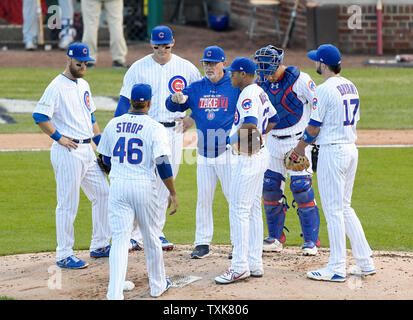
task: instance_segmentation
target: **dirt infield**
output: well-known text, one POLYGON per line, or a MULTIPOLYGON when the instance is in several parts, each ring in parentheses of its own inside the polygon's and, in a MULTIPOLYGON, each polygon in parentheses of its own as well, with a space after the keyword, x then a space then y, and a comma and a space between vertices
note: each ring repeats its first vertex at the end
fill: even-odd
MULTIPOLYGON (((347 281, 343 283, 316 282, 305 278, 306 271, 322 267, 328 262, 329 249, 323 247, 315 257, 303 257, 299 247, 289 247, 288 243, 282 253, 264 253, 263 258, 265 274, 263 278, 253 278, 234 284, 223 286, 214 284, 214 277, 224 272, 231 265, 227 257, 231 246, 212 246, 210 256, 202 260, 193 260, 188 257, 192 249, 192 245, 179 245, 172 251, 164 252, 165 266, 168 277, 195 275, 202 278, 182 288, 172 288, 160 298, 152 299, 149 295, 149 289, 144 252, 130 252, 127 279, 135 283, 135 289, 125 293, 125 298, 132 300, 297 300, 303 299, 314 300, 411 300, 413 296, 413 252, 395 252, 373 251, 377 274, 366 278, 349 275, 347 281)), ((78 251, 74 254, 90 263, 88 268, 81 270, 64 270, 55 266, 55 252, 25 254, 10 256, 0 256, 0 295, 23 300, 105 300, 109 275, 109 258, 90 259, 88 251, 78 251)), ((232 30, 228 32, 216 32, 201 28, 185 26, 173 26, 176 45, 173 52, 191 61, 198 66, 204 47, 211 45, 220 45, 226 52, 228 62, 239 56, 250 56, 258 48, 274 42, 272 38, 254 38, 253 42, 248 42, 244 30, 232 30)), ((0 67, 64 67, 64 52, 55 49, 47 52, 43 51, 27 52, 20 50, 0 51, 0 67)), ((366 131, 360 130, 357 145, 413 145, 413 131, 404 130, 366 131)), ((0 135, 0 149, 49 149, 52 141, 43 134, 20 135, 0 135)), ((291 64, 303 67, 313 67, 314 63, 306 57, 306 50, 290 50, 286 52, 285 64, 291 64)), ((150 49, 148 43, 140 43, 129 46, 127 62, 131 63, 149 53, 150 49)), ((373 56, 343 56, 343 67, 363 67, 365 61, 373 56)), ((111 67, 111 58, 108 48, 100 48, 97 67, 111 67)), ((187 134, 186 145, 190 146, 194 144, 193 134, 187 134)), ((347 265, 355 263, 349 249, 347 265)))

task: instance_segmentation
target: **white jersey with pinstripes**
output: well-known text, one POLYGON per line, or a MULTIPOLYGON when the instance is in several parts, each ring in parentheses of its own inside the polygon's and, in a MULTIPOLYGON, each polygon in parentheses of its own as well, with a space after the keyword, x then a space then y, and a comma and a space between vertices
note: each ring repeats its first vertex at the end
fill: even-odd
POLYGON ((72 80, 68 78, 63 74, 59 74, 47 87, 43 95, 35 107, 34 112, 46 115, 50 118, 53 126, 56 129, 64 136, 77 139, 85 139, 93 137, 93 131, 91 119, 91 115, 96 109, 95 105, 93 101, 91 91, 88 83, 83 79, 72 80))
POLYGON ((114 178, 140 180, 156 181, 154 160, 163 155, 171 156, 166 129, 162 125, 145 114, 138 114, 128 113, 119 117, 113 118, 107 125, 102 135, 97 151, 102 154, 111 157, 111 170, 109 176, 110 180, 114 178))
POLYGON ((320 145, 338 143, 355 143, 357 138, 356 125, 360 118, 359 96, 356 86, 349 80, 341 76, 331 77, 322 84, 316 90, 313 102, 313 112, 310 118, 322 123, 322 129, 318 135, 316 143, 320 145))
POLYGON ((261 134, 264 132, 268 124, 268 119, 272 117, 277 113, 276 110, 269 100, 268 96, 261 87, 254 83, 244 88, 241 93, 238 99, 234 123, 231 129, 230 136, 239 130, 243 123, 243 120, 247 117, 253 117, 257 118, 257 127, 261 134))
POLYGON ((202 77, 199 71, 191 62, 172 53, 171 59, 165 64, 159 64, 153 59, 152 55, 148 55, 137 61, 129 68, 125 75, 120 95, 130 99, 131 90, 134 84, 139 83, 145 83, 151 85, 153 94, 151 107, 148 114, 154 119, 160 122, 172 122, 176 118, 185 116, 185 112, 171 112, 166 109, 165 102, 169 95, 174 93, 180 91, 193 82, 201 79, 202 77))

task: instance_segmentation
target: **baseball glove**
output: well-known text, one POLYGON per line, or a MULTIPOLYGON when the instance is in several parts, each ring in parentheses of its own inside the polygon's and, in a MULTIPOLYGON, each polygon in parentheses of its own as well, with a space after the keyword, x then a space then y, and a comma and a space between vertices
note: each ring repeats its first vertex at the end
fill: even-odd
POLYGON ((309 160, 305 155, 301 155, 296 152, 294 148, 293 148, 285 154, 284 160, 284 164, 285 166, 288 170, 297 171, 301 171, 309 168, 310 164, 309 160))
POLYGON ((247 155, 249 156, 257 153, 260 151, 263 144, 262 136, 258 129, 242 129, 240 133, 240 137, 239 141, 235 145, 237 150, 239 154, 247 155))
POLYGON ((97 162, 102 171, 106 174, 109 174, 111 169, 103 160, 103 158, 102 154, 98 154, 97 158, 97 162))

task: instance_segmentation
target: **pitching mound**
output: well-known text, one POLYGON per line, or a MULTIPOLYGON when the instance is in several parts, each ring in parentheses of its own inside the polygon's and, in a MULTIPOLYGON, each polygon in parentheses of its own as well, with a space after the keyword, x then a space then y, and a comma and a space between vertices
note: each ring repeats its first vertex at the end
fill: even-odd
MULTIPOLYGON (((188 258, 193 246, 179 244, 174 250, 164 252, 165 265, 167 276, 178 278, 185 276, 201 277, 201 279, 190 283, 182 287, 173 287, 161 297, 154 299, 150 298, 144 251, 129 253, 127 279, 136 284, 134 289, 124 293, 125 299, 132 300, 297 300, 305 299, 314 300, 372 300, 381 299, 388 300, 411 299, 413 295, 413 253, 373 251, 377 274, 369 277, 348 276, 347 282, 335 283, 314 281, 306 278, 307 271, 325 266, 328 261, 329 249, 321 249, 316 257, 302 257, 300 247, 287 247, 280 253, 263 253, 265 275, 261 278, 252 278, 228 285, 218 285, 214 283, 214 278, 224 272, 230 265, 229 254, 231 246, 211 246, 211 256, 198 260, 188 258)), ((88 251, 78 251, 74 253, 89 263, 89 267, 81 270, 60 269, 55 264, 55 252, 27 254, 0 257, 0 296, 26 300, 97 300, 106 299, 107 288, 109 277, 109 258, 91 259, 88 251)), ((355 264, 350 251, 348 251, 348 265, 355 264)))

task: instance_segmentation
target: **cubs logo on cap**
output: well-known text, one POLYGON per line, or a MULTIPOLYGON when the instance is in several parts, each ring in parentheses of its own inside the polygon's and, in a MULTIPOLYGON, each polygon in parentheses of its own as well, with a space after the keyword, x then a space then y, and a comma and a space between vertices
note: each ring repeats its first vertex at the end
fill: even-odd
POLYGON ((173 36, 172 31, 169 27, 165 26, 157 26, 152 30, 151 43, 152 44, 169 44, 173 42, 173 36))
POLYGON ((200 60, 201 62, 205 61, 210 62, 221 62, 225 61, 225 53, 223 49, 217 46, 211 46, 204 49, 204 55, 202 60, 200 60))
POLYGON ((94 59, 89 56, 89 50, 88 46, 82 43, 73 43, 68 47, 67 52, 67 56, 68 56, 75 59, 79 61, 95 61, 94 59))

